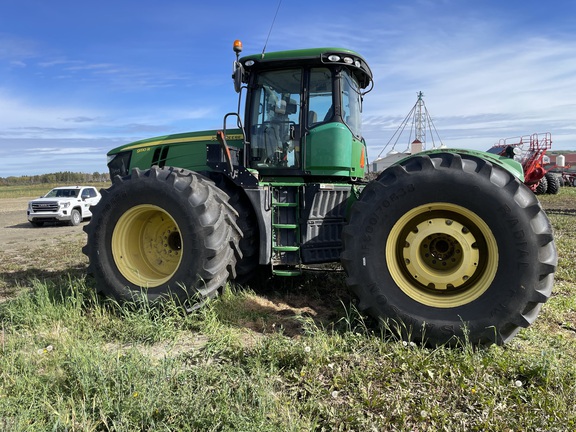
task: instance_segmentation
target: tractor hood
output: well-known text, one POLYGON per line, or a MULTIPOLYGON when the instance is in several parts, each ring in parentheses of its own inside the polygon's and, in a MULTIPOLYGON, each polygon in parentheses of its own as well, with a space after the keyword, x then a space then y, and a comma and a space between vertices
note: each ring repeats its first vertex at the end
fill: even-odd
MULTIPOLYGON (((108 160, 107 164, 112 178, 117 175, 124 176, 128 174, 132 168, 145 169, 154 165, 161 166, 175 166, 196 171, 210 170, 206 163, 207 157, 207 150, 209 145, 218 145, 216 130, 201 131, 167 135, 137 141, 114 148, 107 153, 108 160)), ((239 129, 232 129, 227 131, 227 142, 230 147, 241 149, 243 145, 243 135, 239 129)))

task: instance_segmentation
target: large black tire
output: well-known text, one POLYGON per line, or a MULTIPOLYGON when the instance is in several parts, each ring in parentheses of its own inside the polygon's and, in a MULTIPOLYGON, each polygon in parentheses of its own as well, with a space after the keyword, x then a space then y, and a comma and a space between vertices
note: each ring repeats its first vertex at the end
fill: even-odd
POLYGON ((544 194, 547 192, 548 188, 548 181, 546 177, 542 177, 536 186, 534 190, 534 192, 538 195, 544 194))
POLYGON ((549 194, 558 194, 558 193, 560 189, 560 178, 552 173, 547 173, 546 172, 545 177, 547 180, 547 191, 545 191, 549 194))
POLYGON ((207 178, 191 171, 181 169, 153 167, 145 171, 135 170, 124 179, 117 177, 110 189, 102 191, 102 199, 92 210, 93 215, 90 223, 85 227, 89 239, 83 250, 90 260, 89 272, 95 276, 99 292, 121 301, 139 300, 144 294, 150 302, 168 295, 174 295, 182 302, 195 309, 207 299, 215 297, 230 277, 235 277, 234 269, 239 252, 240 231, 235 223, 236 213, 227 203, 228 197, 207 178))
POLYGON ((466 154, 438 153, 412 157, 382 173, 377 180, 369 183, 353 207, 349 225, 344 228, 342 262, 348 275, 347 282, 359 299, 359 309, 375 317, 403 338, 435 345, 467 340, 474 344, 504 343, 536 319, 542 304, 550 297, 557 257, 550 223, 534 194, 508 171, 481 158, 466 154))
POLYGON ((256 270, 259 265, 259 235, 257 218, 254 209, 244 191, 238 186, 219 173, 210 172, 205 174, 210 177, 218 188, 223 190, 229 197, 229 204, 238 212, 237 224, 242 233, 242 237, 239 244, 242 256, 238 258, 236 265, 236 275, 235 282, 242 284, 254 278, 258 272, 256 270))

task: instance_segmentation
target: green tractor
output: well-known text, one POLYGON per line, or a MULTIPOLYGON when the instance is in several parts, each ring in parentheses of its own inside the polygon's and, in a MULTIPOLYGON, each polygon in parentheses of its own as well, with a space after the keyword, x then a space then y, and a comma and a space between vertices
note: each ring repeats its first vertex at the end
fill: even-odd
POLYGON ((358 309, 396 329, 403 338, 436 345, 466 338, 475 344, 503 343, 533 322, 551 293, 557 257, 551 226, 535 195, 523 183, 522 167, 512 159, 478 151, 447 149, 427 151, 406 157, 381 173, 375 181, 364 181, 368 152, 360 131, 363 96, 373 87, 372 72, 363 57, 353 51, 336 47, 264 53, 240 58, 241 43, 236 40, 233 79, 239 98, 238 111, 224 115, 223 129, 170 135, 137 141, 109 151, 108 166, 113 182, 93 211, 92 219, 85 229, 89 238, 83 252, 89 257, 89 269, 101 293, 124 302, 144 297, 152 301, 171 295, 193 310, 217 295, 229 281, 246 282, 265 271, 290 278, 315 265, 340 262, 347 274, 347 284, 358 299, 358 309), (244 115, 239 114, 244 92, 244 115))

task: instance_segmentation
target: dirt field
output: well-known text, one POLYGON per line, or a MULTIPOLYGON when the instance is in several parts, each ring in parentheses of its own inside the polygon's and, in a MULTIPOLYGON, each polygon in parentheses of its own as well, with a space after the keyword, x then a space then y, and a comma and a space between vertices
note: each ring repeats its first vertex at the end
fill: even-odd
POLYGON ((29 198, 19 198, 15 199, 4 199, 0 200, 0 244, 4 247, 1 249, 5 252, 12 248, 19 249, 23 246, 27 249, 35 244, 41 243, 45 248, 46 243, 50 244, 60 240, 64 237, 69 240, 76 239, 85 236, 81 226, 87 222, 83 222, 80 226, 74 227, 64 225, 48 224, 44 227, 40 228, 35 228, 27 221, 26 211, 29 198))
POLYGON ((26 211, 29 198, 0 199, 0 301, 12 294, 20 282, 35 277, 39 279, 53 278, 68 270, 78 270, 85 269, 87 260, 81 252, 81 248, 85 244, 86 236, 82 228, 87 222, 74 227, 65 225, 47 224, 41 228, 35 228, 27 220, 26 211))

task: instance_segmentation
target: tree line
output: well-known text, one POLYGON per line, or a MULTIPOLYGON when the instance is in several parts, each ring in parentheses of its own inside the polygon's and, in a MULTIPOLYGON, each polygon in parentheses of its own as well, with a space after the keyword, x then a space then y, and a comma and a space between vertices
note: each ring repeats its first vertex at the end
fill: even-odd
POLYGON ((101 173, 95 172, 91 174, 89 173, 78 173, 66 171, 60 172, 29 176, 18 176, 0 177, 0 186, 8 186, 38 184, 52 184, 56 183, 79 184, 93 182, 105 182, 110 181, 109 173, 101 173))

